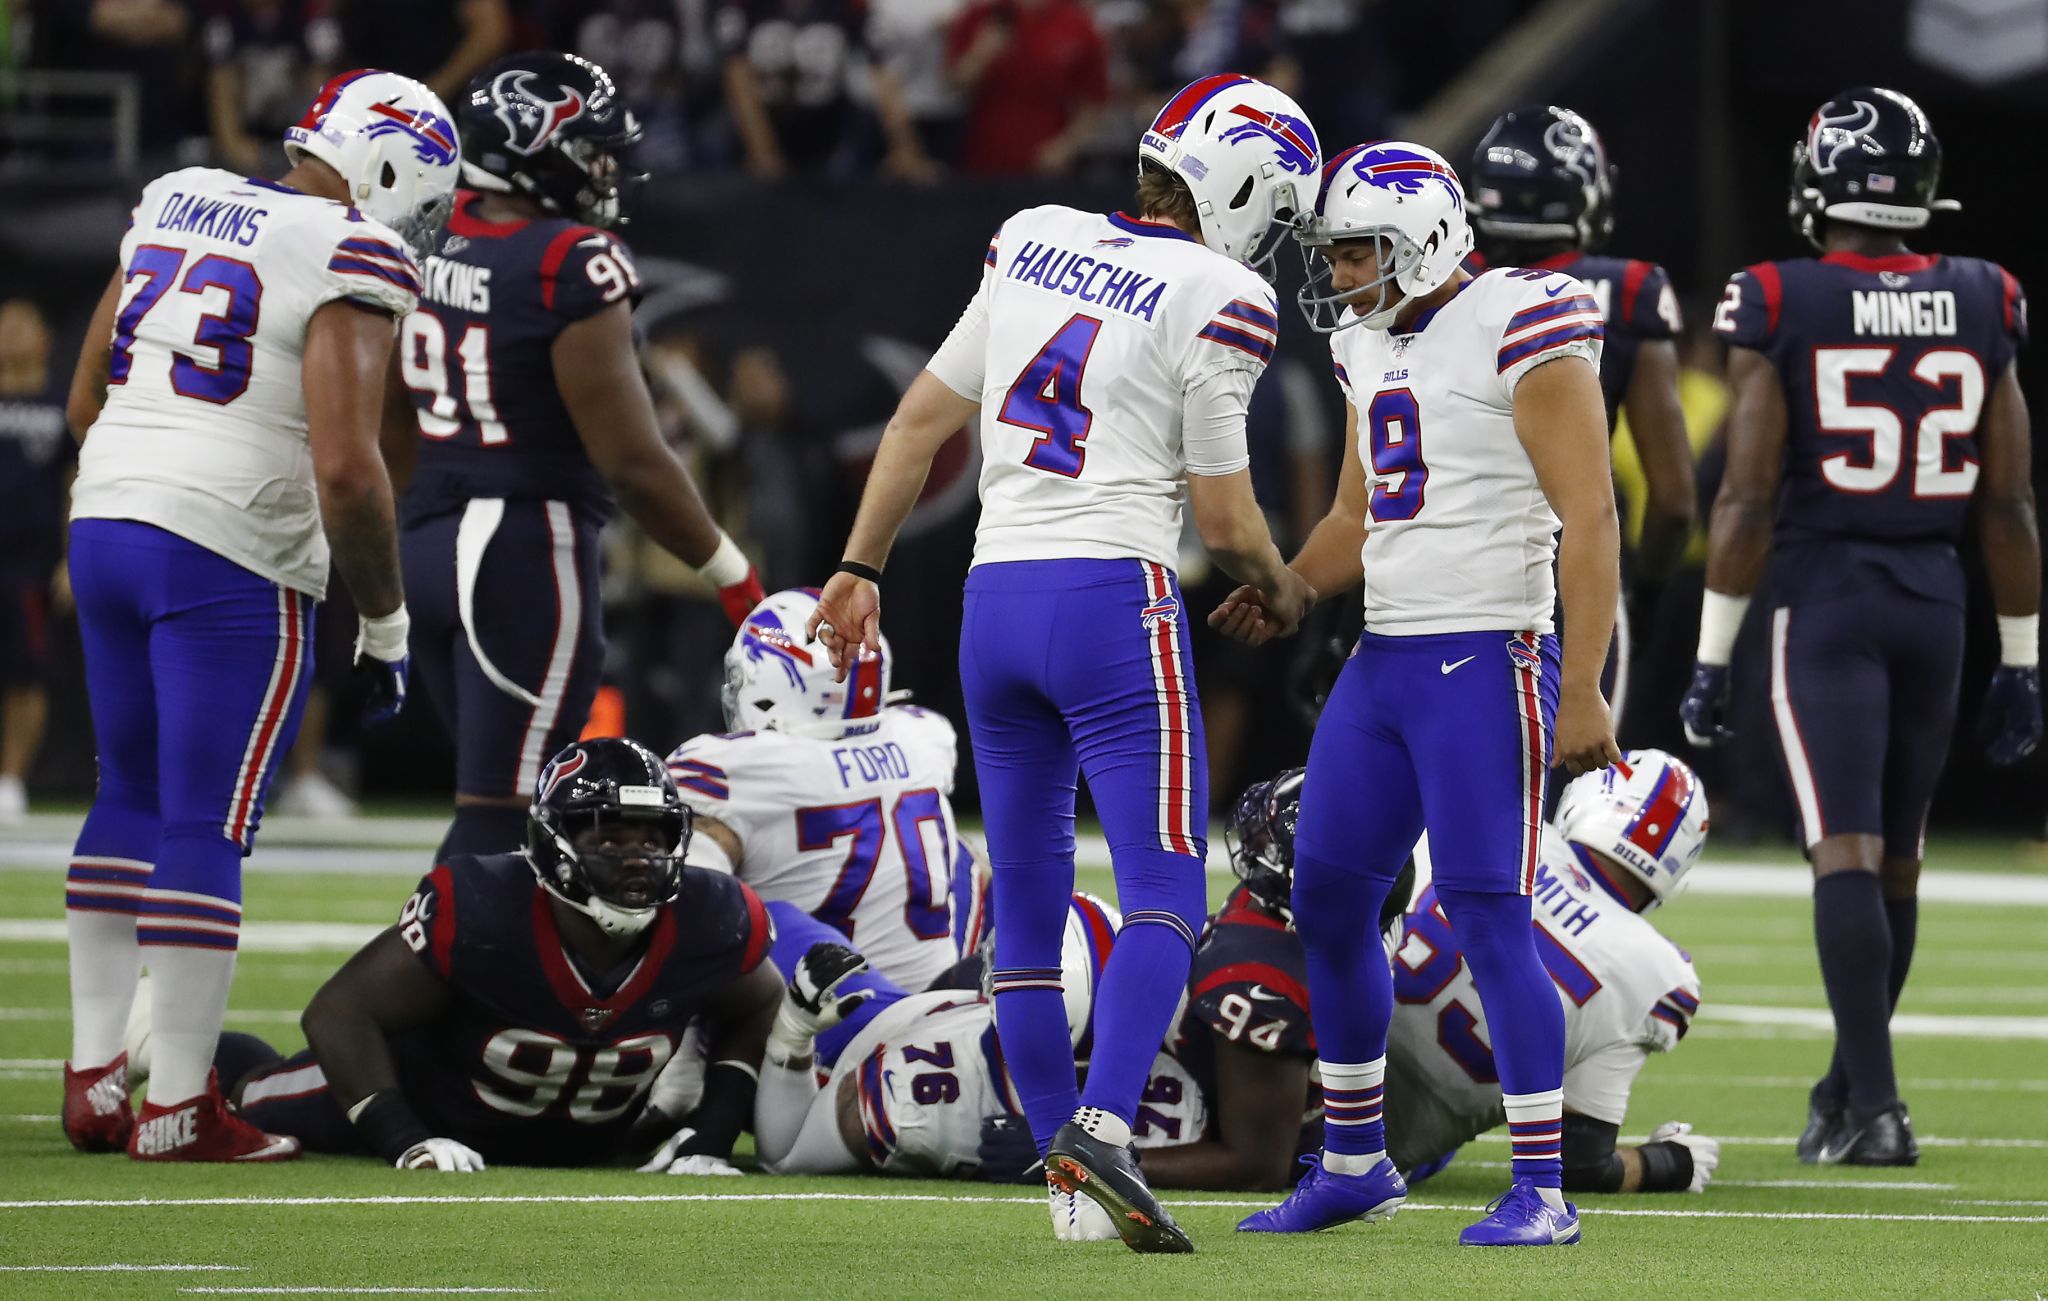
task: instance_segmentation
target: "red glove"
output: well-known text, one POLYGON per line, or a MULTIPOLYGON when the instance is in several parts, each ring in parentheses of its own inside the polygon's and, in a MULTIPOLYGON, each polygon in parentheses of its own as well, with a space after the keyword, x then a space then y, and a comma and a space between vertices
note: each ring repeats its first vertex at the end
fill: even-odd
POLYGON ((745 576, 741 581, 717 589, 720 603, 727 616, 736 628, 743 626, 751 610, 766 598, 766 594, 755 569, 750 565, 745 576))

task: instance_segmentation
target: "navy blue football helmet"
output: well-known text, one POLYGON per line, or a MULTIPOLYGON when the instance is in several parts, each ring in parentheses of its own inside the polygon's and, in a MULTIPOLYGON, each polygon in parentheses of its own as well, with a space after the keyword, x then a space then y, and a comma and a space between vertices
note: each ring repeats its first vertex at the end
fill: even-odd
POLYGON ((1495 121, 1477 147, 1465 177, 1474 226, 1489 245, 1565 243, 1589 254, 1605 246, 1614 226, 1613 196, 1615 172, 1598 133, 1586 119, 1570 109, 1554 106, 1532 106, 1510 110, 1495 121))
MULTIPOLYGON (((1241 796, 1224 831, 1232 869, 1259 905, 1290 923, 1294 920, 1291 899, 1294 866, 1295 837, 1301 794, 1306 774, 1304 768, 1293 768, 1248 787, 1241 796)), ((1414 891, 1416 870, 1412 854, 1395 878, 1378 921, 1383 935, 1404 915, 1414 891)))
POLYGON ((1937 198, 1942 148, 1925 114, 1912 99, 1889 89, 1865 86, 1849 88, 1835 95, 1812 114, 1803 137, 1793 146, 1789 214, 1794 230, 1818 248, 1822 247, 1822 218, 1890 231, 1911 231, 1926 227, 1932 212, 1960 210, 1959 202, 1937 198))
POLYGON ((606 229, 625 224, 644 176, 630 167, 631 151, 643 131, 603 67, 575 55, 543 51, 510 55, 490 65, 473 80, 458 113, 465 183, 477 189, 522 193, 556 214, 606 229))
POLYGON ((529 811, 527 857, 543 888, 615 936, 642 931, 680 891, 683 857, 691 832, 691 815, 662 759, 640 743, 625 739, 603 738, 574 742, 549 760, 538 779, 529 811), (589 831, 598 831, 597 844, 577 842, 589 831))

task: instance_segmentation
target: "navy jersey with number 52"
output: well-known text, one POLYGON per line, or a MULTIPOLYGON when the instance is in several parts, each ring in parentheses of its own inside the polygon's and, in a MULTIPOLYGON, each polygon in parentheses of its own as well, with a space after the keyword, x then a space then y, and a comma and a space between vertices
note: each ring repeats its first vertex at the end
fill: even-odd
POLYGON ((1980 454, 1976 433, 1988 395, 2026 340, 2025 303, 2018 281, 1994 263, 1974 258, 1911 254, 1871 257, 1838 251, 1821 258, 1758 264, 1732 276, 1715 316, 1714 329, 1727 343, 1763 352, 1778 372, 1787 407, 1787 438, 1775 533, 1778 550, 1798 549, 1799 561, 1773 567, 1780 596, 1795 600, 1853 590, 1856 570, 1878 570, 1923 597, 1961 602, 1961 571, 1954 552, 1979 474, 1980 454))
POLYGON ((565 501, 591 522, 601 522, 612 510, 611 492, 589 458, 556 385, 551 347, 565 328, 619 302, 637 300, 640 285, 629 253, 616 235, 554 216, 527 221, 490 222, 476 213, 479 194, 461 190, 447 230, 423 269, 420 307, 404 322, 400 357, 421 436, 417 466, 406 494, 405 515, 413 521, 456 509, 471 498, 565 501))
POLYGON ((690 1020, 707 998, 755 968, 768 952, 772 927, 762 903, 747 886, 724 874, 687 867, 678 900, 662 909, 639 957, 611 973, 589 972, 569 955, 557 930, 550 902, 522 855, 454 856, 428 873, 401 913, 400 934, 451 993, 449 1007, 434 1024, 392 1041, 403 1093, 434 1133, 468 1143, 495 1165, 593 1165, 617 1156, 657 1074, 672 1057, 690 1020))

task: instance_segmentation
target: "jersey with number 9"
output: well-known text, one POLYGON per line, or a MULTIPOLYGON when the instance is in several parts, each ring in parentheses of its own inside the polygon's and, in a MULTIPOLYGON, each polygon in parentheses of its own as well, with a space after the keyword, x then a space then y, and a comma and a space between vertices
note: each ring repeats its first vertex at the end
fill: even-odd
POLYGON ((1212 251, 1174 226, 1047 205, 1021 212, 1007 220, 987 249, 980 288, 928 369, 952 390, 981 404, 981 513, 973 562, 1133 557, 1176 568, 1186 474, 1229 474, 1249 465, 1241 415, 1254 385, 1273 356, 1278 326, 1272 288, 1249 267, 1212 251))
POLYGON ((1783 602, 1843 588, 1843 562, 1874 564, 1929 599, 1960 601, 1961 576, 1954 552, 1979 474, 1980 454, 1975 435, 1990 392, 2026 341, 2025 300, 2018 282, 1995 263, 1973 258, 1909 254, 1872 258, 1839 251, 1824 257, 1754 265, 1732 276, 1714 316, 1714 330, 1728 344, 1761 352, 1776 369, 1786 404, 1786 448, 1774 538, 1779 547, 1826 542, 1800 563, 1774 566, 1783 602))
POLYGON ((399 936, 451 993, 448 1007, 434 1023, 392 1041, 403 1093, 433 1132, 475 1147, 493 1164, 589 1165, 617 1155, 652 1086, 703 1001, 759 964, 768 952, 772 929, 764 906, 748 887, 727 876, 686 867, 681 892, 647 932, 644 952, 604 979, 571 959, 555 926, 553 908, 522 855, 456 856, 428 873, 399 915, 399 936))
POLYGON ((616 234, 556 217, 494 223, 477 214, 478 193, 459 190, 450 223, 424 267, 420 310, 406 320, 400 340, 401 373, 414 407, 420 438, 419 459, 404 502, 408 522, 459 509, 471 498, 564 501, 593 524, 609 516, 611 492, 589 459, 556 384, 552 348, 564 328, 618 304, 637 303, 641 286, 630 253, 616 234))
POLYGON ((306 331, 313 314, 332 300, 350 300, 399 317, 412 310, 419 289, 418 268, 397 234, 340 203, 210 167, 168 172, 142 190, 120 249, 121 291, 110 352, 107 403, 82 448, 71 517, 133 519, 177 533, 276 583, 319 597, 324 595, 329 560, 309 448, 302 367, 306 331))

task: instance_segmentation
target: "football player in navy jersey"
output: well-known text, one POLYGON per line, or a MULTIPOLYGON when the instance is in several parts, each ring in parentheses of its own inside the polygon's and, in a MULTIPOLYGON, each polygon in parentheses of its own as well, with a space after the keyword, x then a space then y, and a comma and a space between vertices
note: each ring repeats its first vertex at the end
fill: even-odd
POLYGON ((1798 1155, 1807 1162, 1910 1166, 1918 1154, 1894 1073, 1888 1023, 1912 962, 1926 818, 1958 709, 1966 585, 1956 546, 1973 514, 2000 623, 2001 655, 1984 702, 1983 730, 1992 762, 2009 765, 2033 750, 2042 732, 2038 655, 2040 552, 2030 479, 2030 425, 2014 362, 2026 336, 2025 302, 2016 279, 1988 260, 1914 253, 1904 238, 1954 203, 1937 197, 1941 147, 1924 114, 1909 98, 1884 88, 1856 87, 1822 104, 1794 149, 1791 217, 1820 257, 1756 264, 1731 278, 1713 326, 1731 347, 1728 470, 1714 508, 1698 661, 1681 709, 1687 732, 1701 746, 1721 741, 1732 644, 1768 559, 1771 567, 1770 680, 1775 722, 1815 879, 1815 927, 1821 968, 1836 1026, 1835 1059, 1813 1092, 1798 1155))
MULTIPOLYGON (((1677 300, 1665 270, 1655 263, 1604 254, 1614 226, 1614 168, 1592 123, 1566 107, 1536 106, 1512 110, 1497 119, 1477 147, 1466 180, 1478 247, 1486 264, 1563 271, 1584 283, 1602 309, 1605 339, 1599 368, 1611 432, 1624 412, 1644 470, 1646 500, 1632 577, 1655 581, 1667 577, 1684 553, 1696 512, 1693 464, 1678 389, 1677 339, 1682 330, 1677 300)), ((1626 703, 1630 629, 1625 604, 1617 612, 1615 653, 1607 694, 1618 725, 1626 703)))
MULTIPOLYGON (((240 1115, 315 1151, 376 1154, 402 1168, 471 1172, 487 1164, 589 1165, 642 1156, 664 1136, 673 1173, 728 1173, 732 1143, 751 1120, 758 1068, 785 986, 767 957, 773 930, 761 900, 732 876, 683 865, 690 818, 661 759, 633 741, 604 739, 574 743, 551 760, 538 783, 524 852, 445 858, 424 878, 395 923, 360 951, 315 995, 302 1020, 310 1048, 243 1074, 235 1096, 240 1115), (646 1106, 649 1089, 699 1013, 708 1022, 711 1048, 701 1098, 687 1117, 664 1124, 646 1106)), ((245 1036, 228 1036, 221 1065, 251 1051, 245 1036)))
POLYGON ((709 516, 686 469, 663 442, 636 355, 631 311, 640 286, 630 253, 616 235, 638 181, 625 160, 641 129, 602 68, 574 56, 543 52, 509 56, 479 74, 457 116, 467 130, 454 216, 425 268, 421 308, 405 321, 385 429, 387 456, 412 466, 401 507, 403 569, 416 594, 411 657, 457 747, 456 816, 439 852, 497 852, 519 845, 527 797, 545 759, 581 732, 599 683, 604 647, 599 594, 599 530, 617 502, 655 542, 702 572, 735 624, 765 595, 747 559, 709 516))

